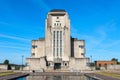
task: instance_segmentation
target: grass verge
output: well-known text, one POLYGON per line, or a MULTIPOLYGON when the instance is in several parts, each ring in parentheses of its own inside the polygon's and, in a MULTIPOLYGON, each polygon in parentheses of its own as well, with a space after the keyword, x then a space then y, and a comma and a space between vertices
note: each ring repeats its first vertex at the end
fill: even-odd
POLYGON ((111 77, 120 79, 120 74, 113 73, 109 72, 105 72, 101 71, 103 72, 96 72, 96 74, 98 74, 111 77))
POLYGON ((12 75, 13 74, 17 74, 19 72, 14 72, 10 71, 12 72, 0 72, 0 77, 3 76, 12 75))

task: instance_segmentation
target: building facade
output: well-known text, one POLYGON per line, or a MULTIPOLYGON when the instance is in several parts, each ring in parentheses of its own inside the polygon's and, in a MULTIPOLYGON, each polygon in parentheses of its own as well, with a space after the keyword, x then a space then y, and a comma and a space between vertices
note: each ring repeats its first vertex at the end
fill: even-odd
POLYGON ((106 67, 110 65, 117 65, 117 62, 115 61, 95 61, 95 67, 97 68, 106 67))
POLYGON ((40 39, 36 40, 32 40, 32 46, 31 53, 31 57, 26 59, 26 61, 28 64, 28 69, 31 70, 40 70, 41 68, 45 70, 54 70, 58 69, 65 70, 69 70, 73 69, 78 70, 85 70, 89 69, 88 65, 89 61, 89 58, 86 58, 85 55, 85 41, 83 40, 79 40, 70 36, 70 20, 68 14, 65 10, 52 10, 48 13, 46 21, 45 38, 40 39))

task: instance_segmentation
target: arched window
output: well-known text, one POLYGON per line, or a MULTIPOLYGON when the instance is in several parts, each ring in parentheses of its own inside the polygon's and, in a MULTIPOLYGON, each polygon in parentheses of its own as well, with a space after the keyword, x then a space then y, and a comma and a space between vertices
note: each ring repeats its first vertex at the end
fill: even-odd
POLYGON ((56 23, 54 23, 54 26, 56 26, 56 23))
POLYGON ((59 19, 59 17, 56 18, 59 19))
POLYGON ((32 56, 35 56, 35 53, 32 53, 32 56))
POLYGON ((65 66, 67 66, 67 63, 65 63, 65 66))

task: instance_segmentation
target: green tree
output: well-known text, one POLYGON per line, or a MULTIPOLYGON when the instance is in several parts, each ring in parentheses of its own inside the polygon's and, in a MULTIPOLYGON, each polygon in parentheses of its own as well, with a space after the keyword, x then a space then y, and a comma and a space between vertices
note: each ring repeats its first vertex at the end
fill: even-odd
POLYGON ((9 65, 9 60, 6 59, 3 64, 9 65))
POLYGON ((120 62, 118 62, 118 59, 116 58, 112 58, 111 61, 116 61, 118 65, 119 64, 120 64, 120 62))

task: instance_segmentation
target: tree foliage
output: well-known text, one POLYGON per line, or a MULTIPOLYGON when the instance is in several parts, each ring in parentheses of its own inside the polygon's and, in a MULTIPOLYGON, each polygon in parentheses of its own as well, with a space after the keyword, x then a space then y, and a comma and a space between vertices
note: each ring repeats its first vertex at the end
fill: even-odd
POLYGON ((116 61, 118 65, 119 64, 120 64, 120 62, 118 62, 118 59, 116 58, 112 58, 111 61, 116 61))
POLYGON ((3 64, 9 65, 9 60, 6 59, 3 64))

